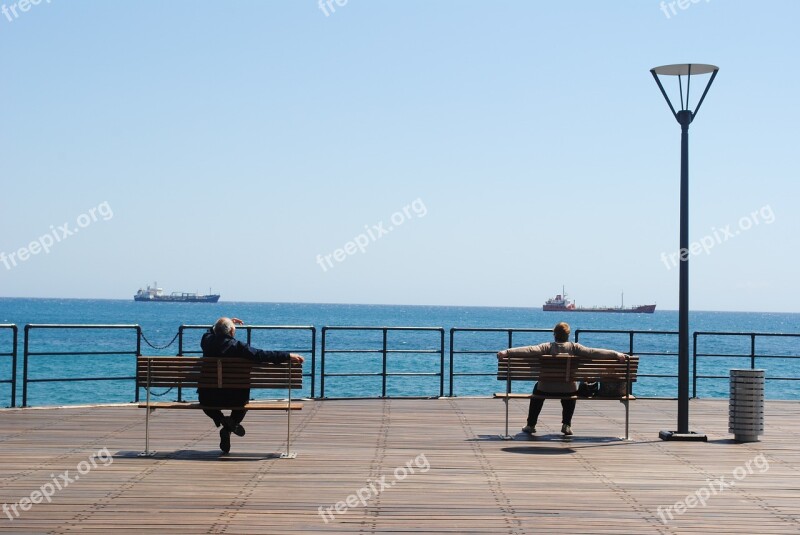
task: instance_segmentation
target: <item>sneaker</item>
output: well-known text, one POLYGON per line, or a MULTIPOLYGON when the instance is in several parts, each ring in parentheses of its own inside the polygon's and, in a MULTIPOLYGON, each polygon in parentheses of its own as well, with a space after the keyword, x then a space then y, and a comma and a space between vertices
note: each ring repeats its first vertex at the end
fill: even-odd
POLYGON ((526 426, 522 428, 522 432, 528 434, 532 434, 536 433, 536 431, 535 427, 528 425, 526 425, 526 426))
POLYGON ((233 423, 229 418, 225 418, 224 423, 224 427, 230 432, 240 437, 244 436, 246 433, 245 428, 241 425, 237 423, 233 423))
POLYGON ((219 431, 220 439, 220 448, 223 453, 229 453, 231 445, 230 440, 230 432, 224 427, 219 431))
POLYGON ((571 429, 571 426, 567 424, 563 424, 562 427, 561 432, 565 435, 572 435, 573 433, 571 429))

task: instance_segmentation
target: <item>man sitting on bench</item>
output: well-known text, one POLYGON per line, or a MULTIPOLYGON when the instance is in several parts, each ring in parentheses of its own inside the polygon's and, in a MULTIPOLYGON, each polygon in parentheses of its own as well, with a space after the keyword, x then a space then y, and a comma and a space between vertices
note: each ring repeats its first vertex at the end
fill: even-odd
MULTIPOLYGON (((235 325, 243 324, 242 319, 222 317, 218 319, 210 330, 203 335, 201 342, 204 357, 240 358, 263 362, 283 363, 289 361, 301 364, 304 360, 302 356, 280 351, 267 351, 254 348, 248 344, 235 339, 235 325)), ((242 388, 198 388, 199 402, 203 405, 219 407, 241 407, 247 404, 250 398, 250 390, 242 388)), ((230 434, 234 433, 238 436, 245 436, 245 428, 241 425, 247 410, 232 410, 230 416, 226 417, 220 409, 204 409, 204 413, 212 419, 217 427, 223 426, 220 430, 220 449, 225 453, 230 452, 230 434)))
MULTIPOLYGON (((569 343, 570 328, 567 323, 561 322, 556 325, 553 330, 555 342, 548 342, 533 346, 512 348, 498 352, 497 357, 501 360, 510 355, 517 356, 529 355, 533 356, 565 354, 589 358, 597 357, 625 359, 625 355, 616 351, 603 349, 589 348, 577 343, 569 343)), ((534 387, 533 394, 577 396, 578 385, 574 382, 538 381, 534 387)), ((521 430, 525 433, 532 434, 536 432, 535 427, 544 402, 543 398, 531 398, 526 426, 521 430)), ((561 399, 562 409, 562 427, 561 432, 565 435, 572 435, 571 424, 576 405, 576 399, 561 399)))

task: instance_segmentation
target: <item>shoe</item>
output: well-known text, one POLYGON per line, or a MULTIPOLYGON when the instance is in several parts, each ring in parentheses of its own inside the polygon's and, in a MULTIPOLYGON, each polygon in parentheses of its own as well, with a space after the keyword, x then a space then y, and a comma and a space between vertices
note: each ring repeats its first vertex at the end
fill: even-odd
POLYGON ((230 432, 224 427, 219 431, 220 439, 220 448, 223 453, 229 453, 231 445, 230 442, 230 432))
POLYGON ((571 426, 567 424, 563 424, 562 427, 561 432, 565 435, 573 435, 573 433, 571 429, 571 426))
POLYGON ((229 432, 234 434, 240 437, 244 436, 246 433, 245 428, 241 425, 237 423, 233 423, 229 418, 225 418, 224 422, 224 426, 229 432))
POLYGON ((529 425, 524 426, 521 431, 527 434, 532 434, 536 433, 536 428, 529 425))

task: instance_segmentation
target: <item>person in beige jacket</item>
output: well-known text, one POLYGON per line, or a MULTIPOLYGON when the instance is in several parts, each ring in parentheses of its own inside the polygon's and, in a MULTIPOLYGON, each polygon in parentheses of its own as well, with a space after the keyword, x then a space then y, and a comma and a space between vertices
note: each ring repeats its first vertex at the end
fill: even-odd
MULTIPOLYGON (((553 329, 555 342, 548 342, 533 346, 510 348, 497 353, 498 360, 502 360, 508 356, 568 354, 588 358, 596 357, 626 359, 625 355, 616 351, 603 349, 590 348, 577 343, 569 342, 570 328, 566 322, 560 322, 553 329)), ((578 384, 574 382, 564 382, 540 381, 535 384, 533 393, 572 395, 576 395, 578 390, 578 384)), ((572 419, 576 405, 576 399, 562 399, 562 427, 561 432, 565 435, 572 435, 572 419)), ((521 430, 529 435, 536 432, 535 427, 545 399, 532 398, 530 402, 527 425, 521 430)))

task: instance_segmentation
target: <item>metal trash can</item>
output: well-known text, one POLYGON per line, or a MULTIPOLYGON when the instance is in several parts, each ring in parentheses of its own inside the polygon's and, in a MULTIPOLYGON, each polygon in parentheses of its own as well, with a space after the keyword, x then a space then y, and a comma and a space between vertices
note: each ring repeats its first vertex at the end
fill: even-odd
POLYGON ((730 374, 729 429, 729 433, 733 433, 737 442, 753 442, 759 440, 758 436, 764 434, 764 392, 765 374, 764 370, 740 369, 731 369, 730 374))

